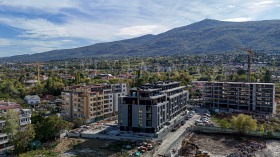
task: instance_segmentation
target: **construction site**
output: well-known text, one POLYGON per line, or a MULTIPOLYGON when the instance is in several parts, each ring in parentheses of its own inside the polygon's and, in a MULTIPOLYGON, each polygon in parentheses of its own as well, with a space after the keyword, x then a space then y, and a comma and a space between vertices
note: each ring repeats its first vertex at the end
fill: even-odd
POLYGON ((187 133, 183 141, 182 141, 180 149, 178 151, 178 156, 191 157, 231 157, 275 157, 280 156, 280 142, 278 141, 265 140, 263 139, 252 137, 239 137, 235 135, 211 134, 207 134, 187 133))

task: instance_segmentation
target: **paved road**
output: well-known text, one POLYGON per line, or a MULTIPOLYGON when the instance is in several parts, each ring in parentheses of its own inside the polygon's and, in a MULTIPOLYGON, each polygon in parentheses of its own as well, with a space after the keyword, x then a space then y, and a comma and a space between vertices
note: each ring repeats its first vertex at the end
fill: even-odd
POLYGON ((178 140, 178 138, 186 131, 186 127, 187 128, 194 124, 196 120, 200 118, 200 115, 194 115, 192 118, 187 121, 186 120, 186 124, 180 127, 177 131, 173 132, 171 132, 164 137, 166 138, 164 138, 162 143, 161 144, 158 148, 158 150, 154 153, 154 157, 155 157, 159 154, 161 154, 162 155, 167 153, 171 148, 173 143, 178 140))

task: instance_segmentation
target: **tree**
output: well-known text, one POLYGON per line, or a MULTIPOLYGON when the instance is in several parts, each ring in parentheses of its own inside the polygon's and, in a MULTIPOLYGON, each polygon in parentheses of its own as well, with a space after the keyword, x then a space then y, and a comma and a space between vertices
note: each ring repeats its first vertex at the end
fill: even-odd
POLYGON ((267 83, 271 82, 270 74, 269 70, 266 70, 264 77, 263 76, 263 81, 267 83))
POLYGON ((14 140, 13 143, 15 150, 16 153, 20 153, 25 152, 27 151, 29 142, 30 142, 34 139, 35 135, 35 131, 33 126, 34 125, 30 124, 26 126, 23 131, 19 131, 16 135, 14 140))
POLYGON ((218 74, 215 79, 215 81, 225 81, 226 80, 226 76, 221 74, 218 74))
POLYGON ((16 111, 12 110, 6 110, 8 111, 4 114, 5 124, 3 127, 3 132, 7 134, 11 142, 12 144, 14 140, 14 139, 18 132, 19 128, 19 120, 18 113, 16 111))
POLYGON ((51 115, 43 120, 40 124, 37 124, 36 129, 36 138, 42 140, 40 139, 45 140, 54 139, 58 133, 59 133, 61 129, 63 129, 67 127, 67 123, 66 121, 61 119, 62 118, 55 116, 57 115, 51 115))
POLYGON ((238 75, 245 75, 246 73, 247 72, 243 69, 239 69, 237 72, 238 75))
POLYGON ((83 118, 76 118, 73 120, 74 126, 74 128, 77 128, 85 124, 85 119, 83 118))
POLYGON ((81 81, 81 76, 79 72, 78 71, 75 75, 75 84, 79 84, 81 81))
POLYGON ((263 134, 264 134, 265 130, 264 125, 262 123, 259 128, 260 133, 263 134))
POLYGON ((236 130, 241 134, 247 133, 247 132, 251 131, 255 131, 257 128, 257 121, 250 116, 249 115, 241 114, 237 115, 239 116, 232 116, 231 123, 232 128, 236 130))
POLYGON ((230 123, 226 120, 228 119, 224 119, 220 120, 219 124, 221 128, 230 128, 230 123))

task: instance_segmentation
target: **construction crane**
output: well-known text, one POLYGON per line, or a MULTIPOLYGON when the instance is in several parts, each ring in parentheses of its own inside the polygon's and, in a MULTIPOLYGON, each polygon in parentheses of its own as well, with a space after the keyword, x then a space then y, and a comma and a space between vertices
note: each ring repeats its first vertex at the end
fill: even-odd
POLYGON ((251 82, 251 75, 252 61, 253 52, 251 48, 251 46, 249 50, 242 48, 238 48, 241 50, 249 53, 248 70, 248 82, 251 82))
POLYGON ((38 63, 40 62, 36 63, 24 64, 26 66, 37 66, 37 79, 39 83, 40 81, 40 66, 42 65, 49 64, 47 63, 38 63))

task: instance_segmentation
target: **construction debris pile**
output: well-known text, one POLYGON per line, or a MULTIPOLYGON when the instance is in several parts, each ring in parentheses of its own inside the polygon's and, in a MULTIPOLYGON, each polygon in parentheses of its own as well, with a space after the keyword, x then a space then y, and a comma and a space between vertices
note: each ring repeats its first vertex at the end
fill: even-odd
POLYGON ((255 155, 255 151, 261 150, 266 148, 266 144, 265 141, 257 141, 249 140, 245 140, 243 141, 239 144, 235 146, 239 152, 228 155, 228 157, 254 157, 255 155))
POLYGON ((197 145, 191 142, 190 143, 190 139, 194 136, 194 133, 193 132, 190 132, 186 133, 183 141, 182 142, 180 149, 178 150, 178 154, 179 156, 190 157, 210 157, 209 153, 206 151, 201 151, 197 145))
POLYGON ((192 143, 191 143, 187 140, 183 140, 181 146, 181 147, 178 152, 179 155, 182 156, 187 156, 185 157, 189 156, 193 156, 196 152, 197 150, 198 152, 199 147, 196 145, 192 143))

